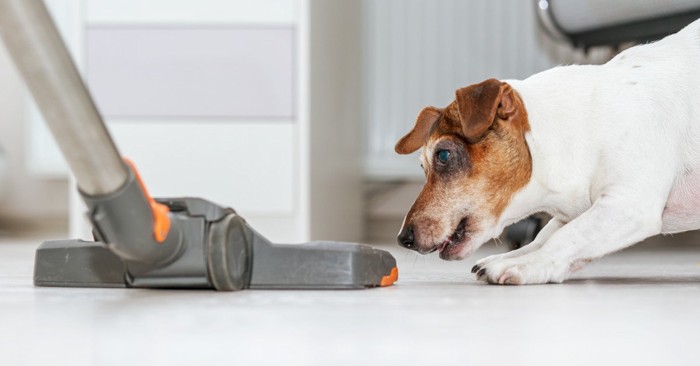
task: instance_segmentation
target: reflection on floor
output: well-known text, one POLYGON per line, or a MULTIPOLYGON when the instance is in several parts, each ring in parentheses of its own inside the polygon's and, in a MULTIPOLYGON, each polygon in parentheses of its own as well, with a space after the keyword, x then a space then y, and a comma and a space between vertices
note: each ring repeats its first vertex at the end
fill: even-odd
POLYGON ((0 361, 3 365, 37 364, 106 365, 142 364, 157 365, 195 364, 200 365, 419 365, 482 364, 595 365, 697 365, 700 361, 697 351, 700 340, 700 246, 692 243, 694 236, 682 237, 671 244, 642 245, 606 258, 586 267, 565 284, 516 287, 491 286, 476 282, 469 270, 475 260, 500 249, 492 247, 484 248, 466 262, 441 262, 435 255, 423 256, 389 245, 400 264, 400 282, 389 288, 349 291, 247 291, 235 292, 36 288, 31 281, 34 244, 15 240, 0 244, 0 361))

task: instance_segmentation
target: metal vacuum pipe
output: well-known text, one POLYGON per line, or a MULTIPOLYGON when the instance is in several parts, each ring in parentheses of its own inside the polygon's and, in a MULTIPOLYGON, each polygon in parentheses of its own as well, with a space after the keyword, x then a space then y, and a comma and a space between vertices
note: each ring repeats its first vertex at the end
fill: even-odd
POLYGON ((52 133, 77 180, 77 184, 82 192, 91 196, 104 195, 115 191, 126 182, 128 175, 127 170, 64 44, 42 0, 0 0, 0 32, 11 55, 28 86, 52 133))

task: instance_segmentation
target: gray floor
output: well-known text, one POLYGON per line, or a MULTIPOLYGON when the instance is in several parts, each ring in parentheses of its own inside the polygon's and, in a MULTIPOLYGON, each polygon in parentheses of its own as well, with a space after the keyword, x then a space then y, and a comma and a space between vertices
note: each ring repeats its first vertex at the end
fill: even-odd
POLYGON ((678 242, 665 247, 644 245, 606 258, 584 269, 566 284, 519 287, 488 286, 475 281, 469 271, 474 260, 499 249, 487 248, 465 262, 442 262, 434 256, 423 257, 390 245, 399 262, 400 280, 390 288, 354 291, 249 291, 235 292, 35 288, 31 282, 34 241, 14 240, 0 244, 0 364, 89 365, 101 364, 196 365, 449 365, 453 364, 612 365, 700 365, 700 245, 678 242))

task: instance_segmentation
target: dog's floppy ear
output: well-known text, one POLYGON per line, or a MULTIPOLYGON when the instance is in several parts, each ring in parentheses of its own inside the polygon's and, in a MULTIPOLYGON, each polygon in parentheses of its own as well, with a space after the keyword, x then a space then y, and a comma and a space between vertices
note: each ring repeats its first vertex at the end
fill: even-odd
POLYGON ((395 147, 395 151, 400 154, 409 154, 417 150, 427 141, 431 128, 441 115, 442 110, 434 107, 425 107, 419 114, 412 130, 398 141, 395 147))
POLYGON ((462 126, 462 131, 468 142, 473 143, 477 142, 483 138, 496 119, 508 120, 517 112, 516 104, 512 88, 508 84, 495 79, 489 79, 484 82, 456 90, 456 101, 462 126))

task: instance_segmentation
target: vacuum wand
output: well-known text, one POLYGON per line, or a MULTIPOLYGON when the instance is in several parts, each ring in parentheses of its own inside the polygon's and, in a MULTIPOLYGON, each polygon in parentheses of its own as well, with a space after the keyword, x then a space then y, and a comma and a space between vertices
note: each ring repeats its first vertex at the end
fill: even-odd
POLYGON ((82 192, 89 195, 102 195, 114 192, 127 181, 127 170, 83 82, 44 4, 41 0, 0 0, 0 32, 11 55, 28 86, 56 141, 73 173, 82 192))
POLYGON ((109 226, 95 228, 104 230, 112 250, 125 259, 152 264, 165 264, 179 250, 176 230, 166 245, 156 245, 165 241, 166 232, 147 234, 155 229, 169 231, 169 219, 166 206, 158 206, 147 196, 144 185, 139 186, 131 169, 122 159, 53 22, 42 0, 0 0, 0 32, 14 61, 25 80, 52 134, 76 179, 81 194, 91 210, 90 218, 101 219, 103 225, 106 220, 110 220, 109 226), (104 202, 110 202, 118 210, 104 210, 104 202), (126 196, 129 200, 127 209, 123 202, 117 205, 113 203, 123 201, 126 196), (136 232, 138 236, 130 235, 124 237, 125 232, 136 232))
POLYGON ((44 242, 36 251, 34 283, 39 286, 89 287, 196 288, 210 288, 227 291, 249 288, 307 288, 328 289, 373 287, 390 285, 399 277, 395 259, 387 252, 358 244, 331 242, 315 242, 298 245, 273 244, 249 226, 247 222, 232 209, 198 198, 175 198, 155 199, 150 196, 134 165, 121 157, 42 0, 0 0, 0 33, 75 177, 82 197, 87 206, 96 241, 68 240, 44 242))

